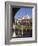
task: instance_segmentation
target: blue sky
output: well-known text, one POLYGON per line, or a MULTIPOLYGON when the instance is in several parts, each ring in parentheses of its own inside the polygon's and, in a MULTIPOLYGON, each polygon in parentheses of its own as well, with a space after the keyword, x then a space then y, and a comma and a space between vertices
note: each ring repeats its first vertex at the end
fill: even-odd
POLYGON ((15 15, 15 18, 18 19, 18 17, 29 15, 31 18, 32 16, 32 8, 20 8, 15 15))

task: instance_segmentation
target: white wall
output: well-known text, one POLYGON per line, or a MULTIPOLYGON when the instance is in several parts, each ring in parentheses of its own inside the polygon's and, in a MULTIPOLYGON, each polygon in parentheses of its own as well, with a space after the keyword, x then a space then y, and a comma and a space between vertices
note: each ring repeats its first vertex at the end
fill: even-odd
MULTIPOLYGON (((7 1, 7 0, 0 0, 0 46, 6 46, 4 45, 5 42, 4 41, 5 41, 5 36, 4 35, 5 35, 5 26, 4 25, 5 25, 5 1, 7 1)), ((38 4, 38 0, 11 0, 11 1, 17 1, 17 2, 19 1, 19 2, 31 2, 31 3, 37 3, 38 4)), ((38 43, 29 43, 29 44, 18 44, 18 45, 13 45, 13 46, 38 46, 38 43)), ((38 8, 38 5, 37 5, 37 8, 38 8)), ((37 13, 38 13, 38 10, 37 10, 37 13)), ((37 35, 37 38, 38 38, 38 35, 37 35)), ((12 46, 11 44, 10 46, 12 46)), ((38 15, 37 16, 38 17, 38 15)), ((9 1, 9 0, 8 0, 9 1)), ((38 20, 37 20, 38 21, 38 20)), ((38 24, 37 25, 38 25, 38 24)), ((38 29, 37 29, 38 30, 38 29)), ((37 33, 38 33, 38 32, 37 33)))

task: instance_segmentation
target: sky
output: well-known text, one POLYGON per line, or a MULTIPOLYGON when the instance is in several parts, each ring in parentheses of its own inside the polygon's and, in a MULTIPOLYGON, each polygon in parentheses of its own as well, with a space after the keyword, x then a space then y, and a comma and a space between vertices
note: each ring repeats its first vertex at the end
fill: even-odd
POLYGON ((27 15, 31 17, 32 17, 32 8, 21 8, 16 12, 15 17, 17 20, 18 18, 19 17, 26 16, 27 15))

